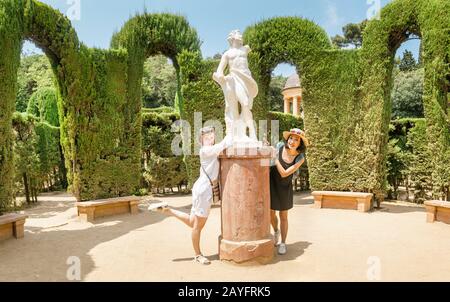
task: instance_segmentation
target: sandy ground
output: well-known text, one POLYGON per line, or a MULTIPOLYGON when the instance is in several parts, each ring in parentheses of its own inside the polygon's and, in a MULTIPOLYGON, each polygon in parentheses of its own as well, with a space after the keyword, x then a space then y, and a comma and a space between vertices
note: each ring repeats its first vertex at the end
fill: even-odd
MULTIPOLYGON (((174 218, 167 218, 158 213, 148 213, 144 204, 138 216, 125 215, 101 219, 94 224, 78 222, 73 198, 65 194, 40 196, 40 205, 24 212, 29 215, 26 225, 25 238, 20 240, 11 239, 0 243, 0 281, 68 281, 67 273, 74 263, 71 256, 79 257, 81 268, 81 280, 86 281, 398 281, 450 281, 450 225, 440 223, 426 224, 424 208, 405 204, 385 203, 382 210, 366 214, 344 210, 312 209, 312 197, 308 193, 295 196, 296 207, 290 212, 290 231, 288 241, 288 255, 277 257, 267 266, 241 266, 219 262, 218 257, 218 237, 220 229, 220 209, 213 209, 203 235, 202 245, 204 254, 212 260, 212 264, 206 267, 193 263, 189 229, 174 218)), ((190 196, 160 197, 176 208, 189 212, 190 196)))

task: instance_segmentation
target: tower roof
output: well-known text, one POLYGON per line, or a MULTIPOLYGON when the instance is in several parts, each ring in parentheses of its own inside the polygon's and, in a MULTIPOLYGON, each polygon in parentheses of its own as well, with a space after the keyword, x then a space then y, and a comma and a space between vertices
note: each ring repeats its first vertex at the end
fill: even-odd
POLYGON ((299 76, 297 73, 293 73, 287 80, 285 86, 283 90, 294 88, 301 88, 301 84, 299 76))

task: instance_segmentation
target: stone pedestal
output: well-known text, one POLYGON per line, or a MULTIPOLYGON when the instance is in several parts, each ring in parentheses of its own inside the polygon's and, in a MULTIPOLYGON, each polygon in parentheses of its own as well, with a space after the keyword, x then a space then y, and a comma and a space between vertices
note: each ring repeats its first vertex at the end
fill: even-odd
POLYGON ((238 148, 234 147, 227 150, 221 154, 220 159, 221 164, 220 175, 222 198, 221 222, 222 234, 219 238, 219 253, 220 259, 234 262, 239 264, 253 262, 264 264, 269 262, 273 258, 274 246, 273 237, 270 231, 270 182, 269 176, 270 148, 238 148))

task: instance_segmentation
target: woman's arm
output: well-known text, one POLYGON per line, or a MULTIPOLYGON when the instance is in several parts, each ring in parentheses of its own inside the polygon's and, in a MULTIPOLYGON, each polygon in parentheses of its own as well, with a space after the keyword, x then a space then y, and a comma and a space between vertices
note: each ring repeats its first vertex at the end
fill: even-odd
POLYGON ((202 147, 200 151, 201 155, 206 157, 217 156, 225 149, 232 146, 233 142, 231 137, 227 137, 219 143, 213 146, 206 146, 202 147))
POLYGON ((280 174, 282 178, 284 178, 288 177, 296 172, 303 164, 305 160, 304 159, 304 158, 297 163, 286 170, 281 164, 277 158, 276 163, 276 165, 277 169, 280 174))

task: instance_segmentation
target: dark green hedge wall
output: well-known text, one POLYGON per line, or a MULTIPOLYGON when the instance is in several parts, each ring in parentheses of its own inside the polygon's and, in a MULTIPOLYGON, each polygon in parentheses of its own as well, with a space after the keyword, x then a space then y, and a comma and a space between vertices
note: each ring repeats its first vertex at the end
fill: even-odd
POLYGON ((447 111, 447 102, 448 83, 450 72, 449 58, 450 38, 450 2, 445 0, 396 0, 384 7, 381 13, 381 19, 369 22, 364 34, 364 42, 361 51, 361 65, 363 72, 361 89, 362 93, 361 102, 364 115, 357 138, 360 143, 361 151, 358 158, 361 162, 361 173, 360 178, 366 183, 364 187, 376 193, 381 198, 385 191, 386 167, 386 158, 388 131, 388 127, 392 109, 390 94, 392 86, 392 72, 395 53, 401 43, 407 39, 410 32, 422 37, 423 63, 425 69, 424 90, 423 99, 427 124, 427 136, 433 156, 430 160, 433 164, 433 185, 435 193, 435 198, 444 198, 444 187, 450 182, 450 158, 449 154, 450 138, 450 130, 447 111))
POLYGON ((311 143, 307 151, 311 188, 315 190, 341 190, 345 191, 355 189, 360 179, 353 174, 353 169, 358 168, 353 159, 353 133, 359 117, 359 85, 360 73, 357 51, 348 51, 332 50, 331 44, 325 31, 311 21, 294 17, 280 17, 267 20, 248 28, 245 32, 245 40, 253 50, 250 56, 250 63, 255 77, 258 81, 260 92, 257 103, 261 111, 260 116, 266 116, 269 106, 265 102, 272 71, 280 63, 289 63, 295 66, 301 78, 303 89, 303 103, 305 115, 304 126, 311 143))
MULTIPOLYGON (((185 100, 184 107, 185 116, 184 119, 189 123, 190 127, 189 131, 190 135, 186 143, 188 147, 190 154, 185 157, 185 161, 190 185, 192 185, 198 177, 200 172, 200 167, 198 153, 200 147, 198 141, 199 131, 203 126, 205 122, 215 120, 220 122, 224 128, 225 123, 224 119, 225 103, 223 93, 219 85, 213 81, 212 76, 216 70, 220 62, 212 59, 207 60, 203 60, 199 52, 183 52, 179 57, 183 81, 182 90, 183 96, 185 100), (202 124, 194 124, 196 112, 200 116, 202 124)), ((225 135, 225 127, 221 133, 225 135)))
POLYGON ((295 128, 304 129, 304 123, 302 119, 291 114, 286 114, 279 112, 274 112, 272 111, 268 113, 268 121, 269 119, 268 130, 267 141, 271 143, 276 143, 274 138, 275 134, 271 132, 270 121, 278 121, 279 125, 278 141, 281 141, 283 138, 283 132, 295 128))
POLYGON ((144 165, 143 170, 143 177, 146 184, 150 190, 155 190, 159 191, 176 187, 180 190, 182 185, 187 185, 187 177, 186 168, 182 156, 175 156, 172 152, 171 148, 174 137, 180 133, 172 130, 173 124, 180 119, 180 115, 173 109, 170 111, 164 108, 163 112, 156 112, 156 110, 148 110, 142 113, 143 124, 142 127, 142 148, 144 165))
POLYGON ((62 160, 60 144, 60 129, 30 114, 16 112, 13 117, 12 123, 14 131, 15 137, 14 155, 15 159, 15 176, 16 184, 20 183, 20 188, 15 188, 23 194, 27 192, 35 194, 46 189, 51 185, 60 187, 64 185, 65 176, 61 174, 66 172, 61 167, 62 160), (28 178, 25 186, 24 177, 28 178), (27 189, 23 190, 26 185, 27 189))
POLYGON ((360 187, 362 180, 357 177, 357 172, 359 168, 358 162, 354 160, 355 153, 359 152, 358 143, 354 141, 354 131, 359 118, 360 109, 359 98, 359 83, 360 71, 358 67, 358 57, 355 51, 328 50, 318 53, 317 60, 314 64, 315 68, 308 69, 303 78, 303 84, 305 88, 304 97, 305 126, 307 134, 310 138, 311 144, 307 151, 311 190, 364 191, 364 188, 360 187))
POLYGON ((17 81, 16 76, 19 65, 23 26, 21 18, 15 17, 23 15, 23 7, 14 0, 3 0, 0 4, 0 103, 0 213, 5 210, 12 200, 13 194, 13 177, 14 173, 13 150, 13 137, 11 120, 15 107, 15 95, 17 88, 17 81))
MULTIPOLYGON (((387 154, 387 171, 388 192, 389 198, 397 199, 399 185, 403 184, 409 192, 413 192, 413 201, 417 203, 422 203, 426 200, 432 198, 433 184, 432 180, 433 164, 430 160, 433 156, 433 152, 429 147, 427 135, 427 127, 426 120, 422 118, 403 118, 405 119, 395 120, 391 122, 389 134, 389 142, 387 154)), ((446 189, 449 194, 450 183, 446 189)))

